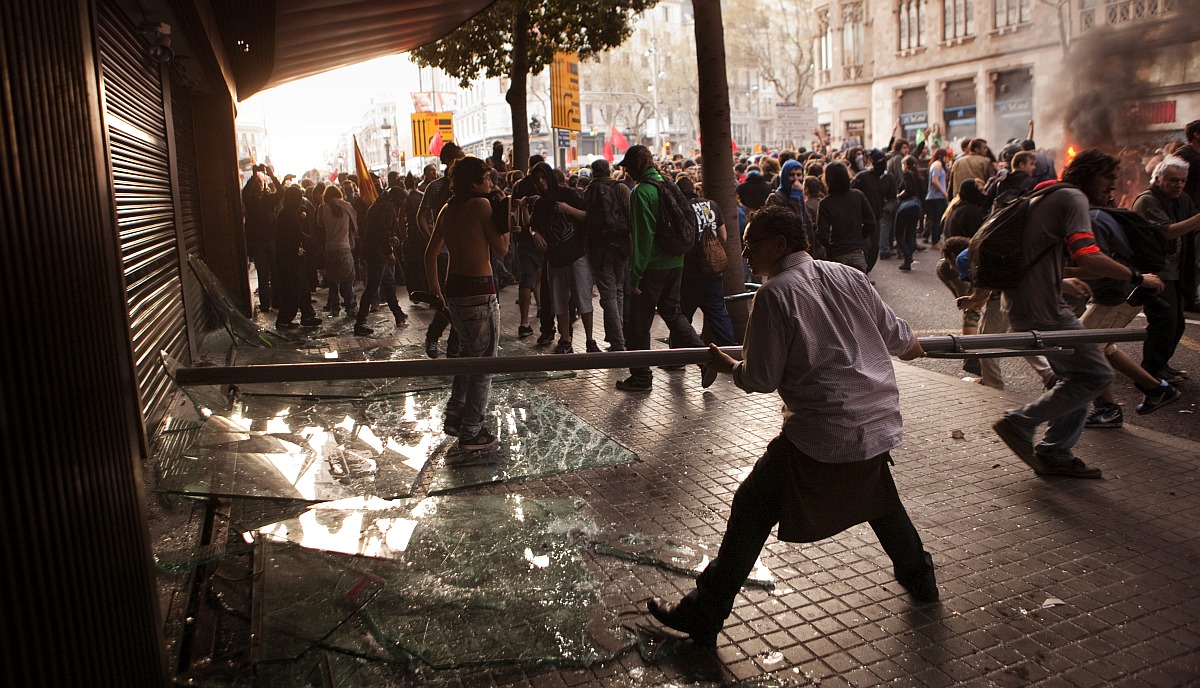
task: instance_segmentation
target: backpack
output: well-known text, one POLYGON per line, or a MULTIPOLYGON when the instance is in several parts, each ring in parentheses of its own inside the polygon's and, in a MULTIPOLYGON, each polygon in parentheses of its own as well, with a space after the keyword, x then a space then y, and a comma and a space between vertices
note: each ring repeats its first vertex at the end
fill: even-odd
POLYGON ((642 182, 650 184, 658 190, 660 209, 657 226, 655 230, 654 243, 664 253, 680 256, 687 254, 695 243, 699 230, 697 218, 690 202, 673 182, 667 181, 642 180, 642 182))
POLYGON ((1024 240, 1031 201, 1060 189, 1074 187, 1067 184, 1057 183, 1030 194, 1019 197, 1005 205, 994 209, 970 241, 969 248, 971 282, 979 288, 997 290, 1012 289, 1018 285, 1032 266, 1040 262, 1058 243, 1052 243, 1027 264, 1024 260, 1023 254, 1024 240))
POLYGON ((585 202, 587 215, 586 224, 588 243, 593 246, 605 246, 621 247, 625 245, 630 234, 628 209, 621 203, 614 188, 619 182, 596 179, 588 186, 585 202))
POLYGON ((1100 210, 1116 221, 1124 233, 1133 255, 1113 255, 1115 259, 1143 273, 1155 273, 1165 268, 1167 256, 1173 252, 1173 245, 1155 225, 1134 211, 1115 208, 1103 208, 1100 210))

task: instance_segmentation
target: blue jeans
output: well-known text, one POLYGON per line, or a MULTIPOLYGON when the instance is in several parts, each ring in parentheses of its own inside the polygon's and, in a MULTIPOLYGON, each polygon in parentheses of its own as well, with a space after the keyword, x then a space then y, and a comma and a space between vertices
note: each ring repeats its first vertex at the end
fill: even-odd
POLYGON ((605 338, 613 351, 625 351, 624 326, 624 318, 625 284, 628 272, 629 258, 621 256, 618 250, 611 247, 593 248, 589 247, 587 253, 592 275, 600 296, 600 304, 603 314, 605 338))
MULTIPOLYGON (((685 271, 682 277, 680 292, 681 312, 690 324, 697 308, 704 314, 705 323, 713 342, 721 346, 733 346, 737 344, 724 298, 723 276, 711 276, 685 271)), ((671 348, 681 348, 687 346, 672 333, 670 337, 671 348)))
MULTIPOLYGON (((1045 434, 1035 447, 1036 454, 1052 463, 1068 462, 1075 458, 1071 450, 1078 441, 1084 428, 1091 402, 1113 382, 1114 374, 1099 344, 1073 344, 1074 354, 1048 357, 1051 366, 1060 381, 1057 385, 1026 405, 1006 411, 1005 415, 1012 423, 1032 433, 1043 421, 1050 423, 1045 434)), ((1073 316, 1061 322, 1013 325, 1013 331, 1044 330, 1081 330, 1085 327, 1073 316)))
MULTIPOLYGON (((498 321, 499 315, 498 297, 492 294, 451 298, 446 299, 453 328, 458 334, 460 357, 495 357, 498 351, 499 333, 498 321)), ((457 375, 453 377, 451 396, 446 408, 446 417, 455 416, 461 419, 460 437, 473 437, 482 427, 491 387, 491 374, 486 374, 472 375, 457 375)))

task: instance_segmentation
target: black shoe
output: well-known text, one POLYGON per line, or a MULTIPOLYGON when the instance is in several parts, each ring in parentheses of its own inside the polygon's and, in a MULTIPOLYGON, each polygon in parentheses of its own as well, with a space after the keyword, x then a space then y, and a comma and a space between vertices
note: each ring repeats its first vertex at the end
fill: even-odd
POLYGON ((555 354, 568 354, 573 353, 573 346, 571 341, 565 340, 560 340, 553 352, 555 354))
POLYGON ((890 259, 894 257, 894 252, 889 250, 880 251, 878 258, 883 259, 890 259))
POLYGON ((1138 414, 1142 415, 1151 413, 1161 407, 1177 400, 1181 397, 1180 391, 1172 385, 1168 384, 1165 387, 1160 385, 1148 391, 1142 390, 1145 396, 1143 401, 1136 408, 1138 414))
POLYGON ((647 602, 648 611, 662 624, 687 635, 696 646, 711 648, 716 647, 716 639, 721 629, 721 623, 705 616, 700 609, 698 604, 691 596, 686 596, 677 604, 671 604, 660 598, 654 597, 647 602))
POLYGON ((939 601, 940 595, 937 586, 935 573, 932 568, 919 578, 910 580, 904 579, 905 580, 898 579, 898 582, 919 602, 925 604, 939 601))
POLYGON ((292 322, 283 322, 277 321, 275 324, 276 329, 295 329, 299 327, 298 323, 292 322))
POLYGON ((975 376, 981 376, 981 364, 979 359, 974 357, 965 359, 962 367, 963 371, 975 376))
POLYGON ((407 322, 408 318, 407 314, 402 311, 394 314, 395 324, 397 327, 405 325, 407 322))
POLYGON ((714 383, 717 377, 718 373, 714 366, 708 365, 701 365, 702 379, 701 377, 702 388, 708 388, 714 383))
POLYGON ((1039 475, 1045 467, 1042 461, 1034 451, 1032 435, 1032 431, 1025 431, 1007 417, 1003 417, 992 426, 995 432, 1014 454, 1033 469, 1039 475))
POLYGON ((348 318, 352 318, 356 317, 357 313, 356 309, 347 308, 344 315, 348 318))
POLYGON ((485 428, 481 428, 474 436, 468 438, 460 437, 458 444, 458 448, 464 451, 481 451, 491 448, 498 439, 485 428))
POLYGON ((443 433, 449 436, 458 437, 461 429, 461 417, 455 415, 447 414, 444 421, 443 429, 443 433))
POLYGON ((906 260, 899 266, 899 270, 907 272, 911 271, 912 261, 910 260, 906 260))
POLYGON ((305 318, 301 318, 300 325, 306 327, 315 327, 319 326, 323 323, 322 319, 315 317, 309 317, 305 318))
POLYGON ((1042 468, 1034 470, 1038 475, 1049 476, 1058 476, 1080 478, 1102 478, 1102 473, 1100 469, 1088 466, 1078 458, 1074 458, 1066 462, 1052 462, 1044 458, 1039 457, 1039 461, 1043 464, 1042 468))
POLYGON ((554 331, 549 333, 544 333, 540 335, 536 342, 537 346, 544 346, 549 344, 554 341, 555 337, 554 331))
POLYGON ((1178 370, 1167 366, 1157 373, 1155 376, 1173 385, 1188 379, 1188 375, 1187 371, 1178 370))
POLYGON ((427 339, 425 343, 425 350, 428 357, 432 359, 437 359, 439 352, 437 340, 433 340, 427 339))
POLYGON ((585 346, 586 352, 591 353, 598 353, 602 351, 595 340, 587 340, 585 346))
POLYGON ((629 392, 649 392, 652 388, 652 381, 641 381, 632 377, 616 382, 616 389, 629 392))
POLYGON ((533 335, 534 332, 531 326, 525 325, 520 325, 518 328, 518 338, 524 338, 533 335))
POLYGON ((356 323, 353 329, 353 333, 357 336, 369 336, 374 334, 374 330, 362 324, 356 323))

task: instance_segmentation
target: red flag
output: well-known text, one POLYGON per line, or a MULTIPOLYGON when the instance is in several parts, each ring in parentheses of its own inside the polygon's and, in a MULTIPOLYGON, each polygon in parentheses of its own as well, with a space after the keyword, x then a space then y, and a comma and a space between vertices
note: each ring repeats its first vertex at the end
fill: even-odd
POLYGON ((431 139, 428 146, 427 151, 431 156, 439 156, 444 144, 444 143, 439 129, 431 139))
POLYGON ((732 152, 739 152, 739 148, 737 143, 736 140, 731 140, 732 152))
POLYGON ((626 138, 616 129, 615 124, 613 124, 611 130, 611 139, 614 149, 618 150, 622 152, 629 148, 629 144, 626 138))
POLYGON ((615 160, 614 151, 611 141, 606 141, 603 147, 603 158, 611 163, 615 160))
POLYGON ((335 183, 339 173, 339 172, 335 170, 330 173, 330 174, 328 178, 330 183, 335 183))
POLYGON ((356 172, 359 182, 359 193, 368 207, 374 203, 378 195, 378 190, 374 182, 367 164, 357 143, 356 137, 354 137, 356 172))

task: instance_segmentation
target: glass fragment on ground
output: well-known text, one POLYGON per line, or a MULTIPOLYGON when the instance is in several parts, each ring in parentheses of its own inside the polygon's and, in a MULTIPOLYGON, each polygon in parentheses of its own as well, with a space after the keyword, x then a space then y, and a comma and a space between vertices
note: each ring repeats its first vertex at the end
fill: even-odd
POLYGON ((265 562, 257 591, 262 597, 262 657, 292 657, 300 642, 400 664, 412 661, 437 669, 516 664, 586 665, 613 657, 633 645, 633 638, 601 604, 599 585, 583 556, 596 524, 579 512, 580 504, 564 499, 534 500, 513 495, 433 497, 422 500, 362 500, 316 505, 302 517, 259 529, 265 562), (367 556, 314 551, 291 542, 361 552, 367 556), (315 576, 299 573, 318 568, 315 576))
POLYGON ((376 398, 316 402, 294 397, 246 396, 226 411, 209 416, 188 448, 162 456, 160 491, 189 495, 318 501, 336 500, 356 496, 411 497, 426 466, 441 463, 431 481, 431 494, 502 481, 529 478, 632 461, 635 455, 532 386, 521 382, 494 385, 487 423, 501 439, 489 452, 464 453, 456 449, 456 440, 442 433, 444 405, 449 392, 443 389, 376 398))
MULTIPOLYGON (((644 564, 654 565, 675 572, 695 577, 716 557, 717 551, 696 539, 687 536, 667 535, 647 535, 639 533, 605 534, 597 538, 595 546, 596 552, 644 564)), ((775 579, 769 569, 758 559, 745 584, 749 586, 771 589, 775 588, 775 579)))
POLYGON ((202 288, 211 307, 234 341, 254 346, 263 346, 270 347, 284 339, 259 327, 243 314, 236 300, 223 284, 199 257, 189 254, 188 263, 202 288))

